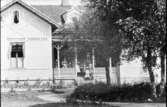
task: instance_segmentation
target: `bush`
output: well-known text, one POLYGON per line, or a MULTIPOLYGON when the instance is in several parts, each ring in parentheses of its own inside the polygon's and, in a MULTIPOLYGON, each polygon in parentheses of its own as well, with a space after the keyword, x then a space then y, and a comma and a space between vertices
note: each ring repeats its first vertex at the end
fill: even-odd
MULTIPOLYGON (((148 98, 151 98, 151 85, 148 83, 142 83, 133 85, 127 84, 125 84, 119 87, 117 86, 112 86, 108 87, 107 85, 103 83, 99 83, 95 84, 90 83, 88 84, 87 84, 80 86, 76 88, 73 94, 71 94, 70 98, 75 99, 85 100, 98 101, 113 101, 130 102, 139 102, 144 101, 144 102, 148 100, 148 98)), ((164 92, 163 96, 165 96, 167 94, 164 92)))
POLYGON ((74 92, 71 96, 71 97, 84 100, 84 99, 91 100, 98 100, 96 99, 100 98, 100 96, 106 94, 104 93, 108 92, 108 89, 106 85, 102 83, 99 83, 95 85, 91 83, 86 84, 81 86, 78 86, 78 88, 76 88, 74 92), (104 91, 101 91, 102 90, 104 91))
POLYGON ((166 102, 166 90, 167 88, 165 83, 165 86, 161 86, 164 85, 160 83, 160 84, 157 85, 157 91, 158 99, 157 97, 156 101, 161 102, 166 102))

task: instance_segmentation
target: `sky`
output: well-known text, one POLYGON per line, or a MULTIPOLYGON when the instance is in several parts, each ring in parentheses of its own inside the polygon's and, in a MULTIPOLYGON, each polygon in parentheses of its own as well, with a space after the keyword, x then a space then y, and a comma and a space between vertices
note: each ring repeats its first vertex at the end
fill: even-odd
MULTIPOLYGON (((34 5, 47 5, 45 4, 52 5, 60 5, 61 4, 61 0, 21 0, 23 1, 27 3, 27 4, 34 5)), ((69 4, 75 6, 79 5, 81 1, 82 0, 66 0, 69 1, 69 4)), ((2 2, 1 1, 1 6, 2 6, 7 3, 13 0, 1 0, 2 2)))

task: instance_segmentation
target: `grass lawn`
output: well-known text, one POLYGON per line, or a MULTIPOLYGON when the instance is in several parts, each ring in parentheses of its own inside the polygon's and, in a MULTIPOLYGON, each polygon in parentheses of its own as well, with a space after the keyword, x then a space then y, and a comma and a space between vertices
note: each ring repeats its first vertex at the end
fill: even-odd
MULTIPOLYGON (((4 107, 101 107, 101 106, 93 104, 71 104, 59 103, 55 103, 47 101, 42 100, 37 97, 39 95, 46 95, 51 93, 45 92, 23 92, 25 93, 21 92, 16 92, 18 93, 1 93, 1 106, 4 107)), ((112 107, 110 106, 102 106, 105 107, 112 107)))
POLYGON ((121 103, 113 103, 109 106, 110 105, 104 105, 88 104, 73 104, 57 103, 51 102, 43 100, 38 98, 37 96, 42 95, 47 95, 52 93, 48 92, 18 92, 16 93, 1 93, 1 106, 4 107, 166 107, 165 104, 150 103, 146 104, 145 102, 145 104, 141 103, 142 104, 138 103, 140 104, 133 103, 135 104, 129 103, 125 103, 127 104, 121 103))

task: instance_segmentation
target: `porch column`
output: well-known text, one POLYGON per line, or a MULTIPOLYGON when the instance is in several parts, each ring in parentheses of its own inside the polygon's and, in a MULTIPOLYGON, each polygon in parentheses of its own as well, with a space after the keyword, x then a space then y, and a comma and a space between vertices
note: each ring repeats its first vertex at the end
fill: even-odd
POLYGON ((18 53, 16 53, 16 68, 18 68, 18 53))
POLYGON ((53 85, 55 82, 55 77, 54 64, 54 59, 55 61, 54 56, 54 47, 52 43, 52 68, 53 66, 52 70, 53 68, 53 73, 52 77, 53 81, 53 85))
POLYGON ((63 47, 59 45, 56 46, 57 52, 57 61, 58 73, 58 74, 59 79, 61 75, 60 74, 60 49, 63 47))

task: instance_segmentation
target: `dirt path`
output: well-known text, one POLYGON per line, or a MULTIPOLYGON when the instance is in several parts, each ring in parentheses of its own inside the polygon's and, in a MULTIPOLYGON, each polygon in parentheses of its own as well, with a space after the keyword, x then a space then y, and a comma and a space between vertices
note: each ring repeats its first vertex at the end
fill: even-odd
MULTIPOLYGON (((164 103, 110 103, 110 105, 105 105, 105 106, 89 104, 75 104, 59 103, 61 102, 65 102, 65 96, 69 95, 70 91, 68 91, 68 92, 64 94, 62 93, 57 94, 50 92, 27 92, 11 93, 13 94, 9 93, 3 94, 1 92, 1 107, 166 107, 166 104, 164 103)), ((57 90, 58 92, 60 91, 58 90, 57 90)))

